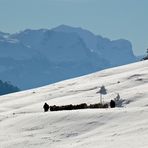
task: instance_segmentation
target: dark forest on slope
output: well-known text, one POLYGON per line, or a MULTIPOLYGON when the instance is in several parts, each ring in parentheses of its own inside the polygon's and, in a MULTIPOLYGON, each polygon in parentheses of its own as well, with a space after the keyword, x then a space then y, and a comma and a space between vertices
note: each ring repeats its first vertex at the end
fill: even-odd
POLYGON ((18 87, 14 86, 9 82, 4 82, 0 80, 0 95, 2 95, 6 94, 20 91, 20 89, 18 87))

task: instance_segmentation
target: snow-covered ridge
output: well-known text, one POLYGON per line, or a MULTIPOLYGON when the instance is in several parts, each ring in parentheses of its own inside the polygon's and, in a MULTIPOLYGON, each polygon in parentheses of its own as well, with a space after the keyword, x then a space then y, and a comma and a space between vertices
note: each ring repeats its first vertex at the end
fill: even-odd
POLYGON ((18 148, 22 147, 33 148, 44 148, 48 147, 59 148, 82 148, 80 147, 89 148, 91 147, 96 148, 100 147, 103 148, 118 148, 119 146, 122 148, 128 147, 129 148, 148 148, 147 134, 148 130, 148 90, 147 92, 148 84, 148 61, 143 61, 137 63, 105 70, 81 77, 60 82, 39 88, 29 90, 3 96, 0 97, 0 147, 5 148, 18 148), (112 109, 89 109, 70 111, 48 112, 44 113, 42 106, 46 102, 50 105, 76 104, 84 102, 88 103, 94 103, 99 102, 99 95, 96 93, 101 85, 105 85, 108 94, 103 96, 105 102, 109 101, 115 97, 118 92, 121 98, 125 100, 123 103, 123 107, 112 109))

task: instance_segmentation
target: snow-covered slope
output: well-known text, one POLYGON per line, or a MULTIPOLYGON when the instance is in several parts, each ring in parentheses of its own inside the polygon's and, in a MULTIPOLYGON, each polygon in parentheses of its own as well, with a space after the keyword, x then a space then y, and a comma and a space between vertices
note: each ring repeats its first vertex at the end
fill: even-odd
POLYGON ((109 39, 94 35, 94 34, 86 30, 80 28, 76 28, 62 25, 53 29, 43 29, 35 30, 27 29, 23 31, 13 34, 9 34, 0 32, 0 63, 1 61, 0 70, 0 80, 6 81, 10 81, 14 85, 18 86, 22 90, 46 85, 52 83, 71 78, 80 76, 101 70, 107 68, 130 63, 136 61, 137 59, 133 54, 131 43, 129 41, 123 40, 110 41, 109 39))
POLYGON ((47 86, 12 94, 0 97, 0 148, 21 148, 25 147, 30 148, 44 148, 48 147, 57 148, 82 148, 80 147, 89 148, 120 148, 148 148, 148 117, 147 119, 148 113, 148 61, 143 61, 137 63, 105 70, 85 76, 69 80, 64 81, 47 86), (89 109, 70 111, 48 112, 44 113, 42 106, 46 102, 50 105, 57 104, 55 105, 76 104, 86 102, 87 104, 99 102, 99 95, 97 92, 102 85, 106 86, 107 92, 103 97, 104 102, 108 102, 112 99, 116 97, 117 93, 119 93, 122 100, 124 100, 122 106, 114 109, 109 108, 107 109, 89 109))

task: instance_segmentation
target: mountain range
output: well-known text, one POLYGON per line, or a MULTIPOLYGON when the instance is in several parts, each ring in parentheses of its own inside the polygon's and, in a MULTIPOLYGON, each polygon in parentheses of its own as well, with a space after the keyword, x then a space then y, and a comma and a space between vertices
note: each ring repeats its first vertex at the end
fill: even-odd
POLYGON ((22 90, 41 86, 49 84, 63 80, 88 74, 94 72, 108 68, 122 65, 130 63, 137 61, 137 57, 133 55, 132 44, 127 40, 123 39, 115 40, 111 40, 94 34, 87 30, 80 28, 72 27, 64 25, 57 26, 59 27, 48 29, 43 29, 35 30, 27 29, 23 31, 16 33, 12 34, 0 32, 0 80, 9 81, 16 86, 17 86, 22 90))

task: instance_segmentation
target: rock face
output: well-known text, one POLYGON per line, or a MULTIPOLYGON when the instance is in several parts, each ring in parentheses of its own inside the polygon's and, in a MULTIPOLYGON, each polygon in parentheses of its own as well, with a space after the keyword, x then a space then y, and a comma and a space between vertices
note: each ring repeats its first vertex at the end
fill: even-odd
POLYGON ((75 33, 79 35, 81 37, 85 44, 87 48, 94 52, 95 52, 99 55, 107 60, 111 65, 112 66, 118 66, 123 64, 127 64, 131 62, 135 61, 135 57, 132 50, 132 46, 130 42, 127 40, 123 39, 115 40, 111 41, 111 40, 107 38, 103 38, 102 36, 97 36, 90 32, 86 30, 79 28, 75 28, 64 25, 62 25, 52 29, 59 32, 75 33))
POLYGON ((136 57, 134 55, 132 51, 132 47, 130 42, 122 39, 114 41, 110 41, 109 39, 97 36, 86 30, 79 28, 75 28, 63 25, 59 26, 50 30, 45 29, 35 30, 27 30, 14 34, 9 34, 0 32, 0 79, 6 81, 11 81, 15 85, 22 89, 27 89, 44 85, 66 79, 83 75, 107 68, 111 67, 130 63, 136 61, 136 57))

